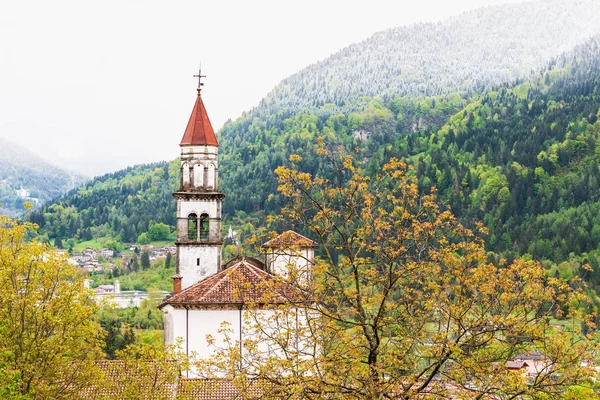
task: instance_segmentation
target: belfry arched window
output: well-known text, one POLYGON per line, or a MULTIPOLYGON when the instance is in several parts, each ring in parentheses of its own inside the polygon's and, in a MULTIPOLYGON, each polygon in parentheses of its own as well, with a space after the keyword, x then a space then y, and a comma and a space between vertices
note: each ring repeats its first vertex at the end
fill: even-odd
POLYGON ((201 164, 197 164, 195 165, 194 166, 194 185, 192 185, 196 188, 200 188, 204 186, 204 166, 201 164))
POLYGON ((209 215, 207 214, 202 214, 200 217, 199 226, 200 224, 200 239, 208 239, 209 237, 209 215))
POLYGON ((210 188, 216 189, 215 183, 216 173, 216 169, 214 164, 209 164, 208 168, 207 179, 207 184, 206 186, 210 188))
POLYGON ((191 240, 196 240, 198 237, 198 221, 196 213, 192 213, 188 215, 188 239, 191 240))
POLYGON ((181 169, 182 184, 182 188, 185 190, 189 187, 190 179, 190 171, 189 167, 187 163, 183 163, 181 169))

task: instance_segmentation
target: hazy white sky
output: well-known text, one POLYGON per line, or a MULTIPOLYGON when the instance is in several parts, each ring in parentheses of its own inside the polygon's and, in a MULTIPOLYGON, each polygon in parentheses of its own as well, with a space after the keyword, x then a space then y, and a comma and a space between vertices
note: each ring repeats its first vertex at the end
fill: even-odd
POLYGON ((214 128, 218 130, 228 118, 234 119, 254 106, 282 79, 352 43, 360 41, 383 29, 423 21, 434 21, 482 6, 523 0, 381 0, 359 1, 317 0, 291 1, 274 0, 216 1, 86 0, 12 1, 0 1, 0 136, 27 147, 56 164, 91 176, 120 169, 129 165, 175 158, 195 97, 196 81, 193 77, 201 60, 206 76, 203 97, 214 128))

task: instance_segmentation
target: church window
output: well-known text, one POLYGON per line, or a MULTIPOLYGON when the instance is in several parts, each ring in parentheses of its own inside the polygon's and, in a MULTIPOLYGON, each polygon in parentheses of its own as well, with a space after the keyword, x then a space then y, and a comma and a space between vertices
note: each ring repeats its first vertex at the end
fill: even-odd
POLYGON ((195 240, 199 237, 196 235, 198 235, 197 231, 198 225, 197 215, 193 213, 188 215, 188 239, 191 240, 195 240))
POLYGON ((189 167, 187 163, 183 163, 182 168, 182 185, 184 189, 187 189, 189 187, 190 175, 190 171, 189 167))
POLYGON ((216 189, 215 180, 216 176, 216 169, 214 164, 210 164, 208 167, 207 182, 207 187, 214 188, 216 189))
POLYGON ((209 218, 208 214, 202 214, 200 217, 200 239, 208 239, 209 235, 209 218))
POLYGON ((200 258, 197 258, 197 266, 201 265, 200 264, 200 258))
POLYGON ((204 185, 204 166, 201 164, 198 164, 194 165, 194 187, 199 188, 203 187, 204 185))

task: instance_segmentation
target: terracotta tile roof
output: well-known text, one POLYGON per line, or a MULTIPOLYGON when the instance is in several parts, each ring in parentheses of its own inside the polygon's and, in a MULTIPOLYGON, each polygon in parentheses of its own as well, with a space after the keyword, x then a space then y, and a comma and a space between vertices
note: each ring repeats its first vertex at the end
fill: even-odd
POLYGON ((318 246, 318 243, 291 230, 288 230, 275 238, 263 244, 262 247, 269 248, 277 248, 294 246, 307 247, 314 247, 318 246))
POLYGON ((201 97, 199 94, 198 96, 184 134, 180 144, 180 146, 198 145, 205 145, 218 146, 218 142, 207 113, 201 97))
POLYGON ((228 262, 228 268, 197 283, 165 300, 159 307, 160 308, 168 304, 175 306, 194 305, 199 306, 206 305, 255 303, 264 304, 282 304, 289 303, 291 298, 300 298, 298 289, 285 283, 278 277, 268 273, 255 265, 255 260, 248 260, 244 257, 239 257, 236 262, 228 262))
POLYGON ((177 386, 180 373, 179 367, 176 361, 170 361, 162 364, 148 361, 133 360, 129 361, 113 360, 104 360, 95 362, 101 374, 98 381, 94 381, 82 391, 83 397, 93 399, 128 399, 133 395, 140 396, 137 398, 160 399, 172 399, 177 386))
POLYGON ((261 399, 268 390, 268 386, 265 381, 251 379, 242 384, 235 383, 231 380, 225 379, 182 379, 178 387, 176 399, 186 399, 217 400, 226 399, 230 400, 239 399, 249 400, 254 399, 261 399))
MULTIPOLYGON (((260 269, 264 271, 265 269, 264 263, 260 260, 252 257, 247 256, 243 256, 243 260, 246 262, 251 264, 260 269)), ((223 269, 226 269, 237 264, 240 260, 242 258, 238 256, 238 257, 233 258, 223 265, 223 269)))
POLYGON ((522 361, 507 361, 506 364, 506 368, 509 369, 520 369, 525 368, 529 366, 526 362, 522 361))
POLYGON ((240 399, 249 400, 260 399, 271 390, 271 386, 264 380, 249 379, 241 384, 227 379, 191 379, 183 377, 176 362, 172 361, 162 365, 149 361, 137 361, 127 362, 119 360, 104 360, 96 362, 102 374, 101 380, 92 382, 82 392, 82 398, 95 399, 108 399, 123 400, 131 398, 147 399, 208 400, 227 400, 240 399))

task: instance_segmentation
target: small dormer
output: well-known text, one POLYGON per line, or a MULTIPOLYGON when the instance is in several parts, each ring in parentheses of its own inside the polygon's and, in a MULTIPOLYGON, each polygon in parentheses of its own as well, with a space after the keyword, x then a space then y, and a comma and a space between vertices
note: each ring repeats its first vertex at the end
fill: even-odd
POLYGON ((318 243, 293 231, 289 230, 262 245, 265 250, 266 256, 266 267, 267 271, 273 274, 288 278, 291 270, 297 270, 299 283, 312 277, 312 266, 314 263, 314 248, 318 246, 318 243))

